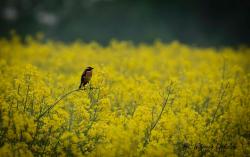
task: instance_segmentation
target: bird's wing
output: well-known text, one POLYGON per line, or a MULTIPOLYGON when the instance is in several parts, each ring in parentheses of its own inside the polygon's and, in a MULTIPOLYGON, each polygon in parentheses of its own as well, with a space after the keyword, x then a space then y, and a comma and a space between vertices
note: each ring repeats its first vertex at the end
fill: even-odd
POLYGON ((82 74, 81 78, 82 76, 82 78, 85 77, 86 73, 86 72, 85 70, 82 74))
POLYGON ((85 81, 86 75, 86 69, 82 74, 81 79, 81 83, 84 79, 85 81))

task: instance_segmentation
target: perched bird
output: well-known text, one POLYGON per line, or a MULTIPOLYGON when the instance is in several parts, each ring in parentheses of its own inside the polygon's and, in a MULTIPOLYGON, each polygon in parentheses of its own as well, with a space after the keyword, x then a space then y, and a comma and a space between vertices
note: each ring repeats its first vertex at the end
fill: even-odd
POLYGON ((83 72, 82 76, 81 77, 81 82, 79 88, 80 89, 86 85, 90 80, 92 76, 92 72, 93 68, 91 67, 87 67, 83 72))

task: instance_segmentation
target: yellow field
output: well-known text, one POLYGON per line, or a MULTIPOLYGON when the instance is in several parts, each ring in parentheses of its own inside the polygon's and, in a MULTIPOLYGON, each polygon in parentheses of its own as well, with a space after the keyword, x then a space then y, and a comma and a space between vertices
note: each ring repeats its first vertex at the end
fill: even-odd
POLYGON ((250 93, 250 48, 242 48, 237 50, 229 48, 220 49, 191 47, 175 42, 168 44, 157 42, 151 45, 141 44, 136 46, 127 42, 112 41, 109 46, 103 47, 96 43, 87 43, 76 42, 69 44, 49 41, 44 43, 30 37, 26 40, 25 44, 21 43, 18 37, 14 36, 11 40, 0 39, 0 157, 15 156, 101 156, 151 156, 246 156, 250 154, 249 142, 250 138, 250 111, 249 107, 250 93), (88 66, 94 67, 93 77, 90 84, 86 86, 85 90, 77 90, 82 72, 88 66), (55 102, 61 97, 61 101, 55 102))

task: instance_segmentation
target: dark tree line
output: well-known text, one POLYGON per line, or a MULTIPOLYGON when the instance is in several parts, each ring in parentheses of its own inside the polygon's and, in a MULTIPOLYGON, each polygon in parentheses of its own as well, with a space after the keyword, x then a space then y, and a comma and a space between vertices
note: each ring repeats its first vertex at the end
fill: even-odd
POLYGON ((174 40, 179 40, 182 42, 200 45, 225 45, 250 44, 250 16, 249 12, 250 6, 246 1, 225 1, 227 0, 217 1, 213 0, 207 1, 203 1, 193 0, 189 1, 179 0, 90 0, 45 0, 41 1, 37 0, 2 0, 0 3, 1 16, 0 17, 0 36, 8 36, 10 30, 15 29, 17 33, 22 35, 31 34, 41 31, 45 33, 46 37, 58 40, 71 41, 77 39, 81 39, 84 41, 96 40, 104 44, 108 42, 113 38, 121 40, 131 40, 137 42, 151 42, 157 39, 167 42, 174 40))

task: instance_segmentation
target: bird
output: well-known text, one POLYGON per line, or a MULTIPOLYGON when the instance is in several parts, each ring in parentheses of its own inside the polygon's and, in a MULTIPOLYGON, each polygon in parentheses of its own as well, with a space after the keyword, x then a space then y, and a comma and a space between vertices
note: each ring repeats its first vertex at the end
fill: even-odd
POLYGON ((89 66, 89 67, 86 68, 83 72, 81 76, 81 80, 79 88, 80 89, 83 87, 91 80, 92 76, 92 70, 95 68, 93 68, 89 66))

